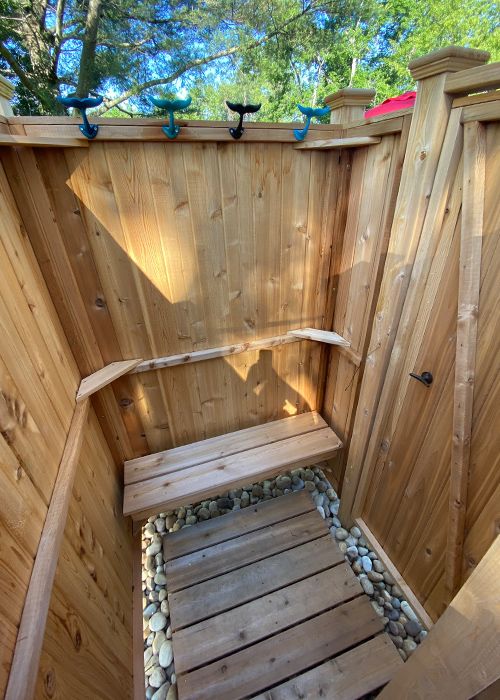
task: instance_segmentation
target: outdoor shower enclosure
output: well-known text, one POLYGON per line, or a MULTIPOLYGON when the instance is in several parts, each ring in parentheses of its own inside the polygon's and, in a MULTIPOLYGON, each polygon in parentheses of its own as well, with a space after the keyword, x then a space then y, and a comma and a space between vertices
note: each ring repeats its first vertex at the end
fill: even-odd
MULTIPOLYGON (((226 123, 182 122, 179 137, 168 143, 157 120, 102 120, 96 141, 81 139, 75 119, 0 116, 0 457, 1 649, 0 688, 6 690, 14 651, 35 557, 44 543, 44 527, 75 410, 75 398, 81 379, 118 360, 182 357, 176 362, 157 362, 153 369, 125 374, 93 395, 89 416, 74 444, 78 458, 67 518, 55 523, 63 536, 53 584, 36 601, 49 615, 31 619, 35 665, 36 698, 133 697, 133 559, 138 547, 129 519, 122 517, 123 460, 316 409, 345 444, 329 468, 342 494, 341 519, 349 525, 357 517, 377 540, 431 620, 437 619, 497 536, 500 522, 499 415, 499 288, 500 72, 484 52, 451 47, 413 61, 410 71, 419 84, 416 108, 363 121, 371 91, 342 90, 331 98, 332 124, 312 125, 306 140, 298 146, 290 124, 248 124, 241 142, 232 140, 226 123), (288 334, 306 328, 337 332, 349 345, 330 345, 288 334), (191 361, 194 352, 232 347, 205 361, 191 361), (430 387, 409 374, 432 373, 430 387)), ((141 629, 136 673, 142 675, 141 629)), ((29 673, 21 664, 12 673, 29 673)))

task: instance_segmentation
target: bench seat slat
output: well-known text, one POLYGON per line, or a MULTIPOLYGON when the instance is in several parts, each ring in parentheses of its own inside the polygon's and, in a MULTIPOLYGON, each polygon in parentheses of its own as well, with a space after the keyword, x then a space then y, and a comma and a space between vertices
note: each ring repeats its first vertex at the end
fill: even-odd
POLYGON ((325 428, 241 452, 226 459, 214 460, 165 475, 165 474, 137 483, 126 486, 124 498, 124 515, 131 515, 136 519, 142 519, 153 513, 172 509, 187 503, 195 503, 206 498, 250 482, 262 480, 284 469, 299 468, 330 457, 343 445, 331 428, 325 428))
POLYGON ((124 466, 124 475, 125 485, 140 482, 163 474, 167 474, 203 463, 222 458, 264 445, 268 445, 287 438, 300 435, 327 427, 326 423, 318 412, 314 411, 300 414, 276 421, 218 436, 190 444, 127 461, 124 466))

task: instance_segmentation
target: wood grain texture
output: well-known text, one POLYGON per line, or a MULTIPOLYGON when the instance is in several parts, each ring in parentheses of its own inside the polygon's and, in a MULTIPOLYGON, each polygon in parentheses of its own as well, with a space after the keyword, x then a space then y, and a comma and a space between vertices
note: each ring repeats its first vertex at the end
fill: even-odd
POLYGON ((481 90, 488 90, 500 88, 500 63, 491 63, 459 71, 456 73, 448 75, 445 85, 445 91, 450 94, 461 94, 478 92, 481 90))
POLYGON ((343 562, 343 556, 338 548, 332 546, 332 537, 328 535, 251 564, 213 579, 170 594, 172 630, 177 630, 249 601, 327 569, 343 562))
POLYGON ((430 201, 427 195, 432 189, 448 124, 451 101, 443 92, 445 73, 427 78, 421 81, 411 123, 400 184, 387 251, 387 256, 375 313, 370 331, 370 346, 362 382, 353 430, 356 437, 351 443, 347 460, 346 476, 347 481, 342 506, 342 516, 348 523, 352 518, 352 507, 358 488, 362 468, 366 463, 365 456, 368 440, 377 446, 381 440, 378 431, 372 431, 383 388, 388 387, 384 381, 391 357, 396 358, 392 351, 401 314, 410 282, 412 269, 430 201), (421 139, 425 132, 425 144, 421 139))
POLYGON ((61 138, 38 136, 28 136, 12 134, 8 135, 0 134, 0 146, 7 146, 47 148, 73 148, 88 147, 88 141, 84 138, 61 138))
POLYGON ((314 510, 315 506, 308 492, 300 491, 294 494, 288 494, 286 501, 281 498, 263 502, 246 508, 240 511, 225 514, 217 518, 198 523, 196 529, 188 528, 181 529, 174 537, 165 537, 163 545, 164 561, 166 562, 210 546, 224 542, 292 517, 314 510))
POLYGON ((6 700, 12 700, 22 697, 30 700, 34 695, 37 673, 45 631, 45 625, 49 609, 52 586, 54 579, 72 491, 90 404, 86 401, 76 406, 69 432, 40 540, 24 605, 6 693, 6 700))
POLYGON ((256 648, 249 647, 201 669, 184 674, 178 678, 179 699, 211 698, 236 700, 260 691, 285 679, 291 675, 329 658, 379 632, 382 628, 380 619, 362 596, 340 607, 324 613, 261 642, 256 648), (309 640, 306 648, 300 642, 305 638, 309 640))
POLYGON ((362 593, 361 586, 348 565, 341 565, 310 577, 226 612, 173 634, 173 646, 176 663, 176 673, 180 674, 211 662, 274 634, 354 598, 362 593), (217 636, 214 640, 214 630, 217 630, 217 636))
POLYGON ((120 379, 93 400, 107 435, 113 451, 123 458, 131 458, 318 408, 320 346, 298 343, 268 348, 258 342, 299 327, 323 328, 326 309, 335 191, 328 182, 340 166, 330 153, 295 153, 292 143, 131 143, 94 142, 89 149, 48 149, 13 155, 8 162, 10 175, 19 182, 15 196, 24 197, 25 226, 33 240, 48 285, 84 377, 110 363, 135 358, 184 357, 190 353, 255 342, 257 347, 241 356, 221 356, 207 363, 172 367, 167 372, 147 371, 120 379))
POLYGON ((423 698, 429 700, 453 697, 459 700, 468 700, 498 680, 500 676, 498 661, 500 650, 500 583, 496 573, 500 559, 500 537, 497 537, 479 565, 430 632, 425 641, 416 651, 379 696, 383 700, 403 700, 411 698, 423 698))
POLYGON ((255 696, 254 700, 299 700, 304 697, 313 700, 332 697, 336 700, 356 700, 360 697, 373 692, 388 682, 403 663, 392 641, 386 633, 376 637, 294 678, 260 695, 255 696))
POLYGON ((336 139, 317 139, 317 140, 301 142, 293 147, 297 150, 319 150, 362 147, 376 144, 380 142, 380 138, 369 136, 360 136, 356 137, 348 137, 336 139))
POLYGON ((306 466, 330 457, 343 445, 330 428, 323 428, 312 432, 251 449, 224 459, 214 460, 168 474, 155 476, 143 482, 130 484, 125 488, 123 512, 137 520, 154 513, 189 503, 195 503, 207 497, 214 496, 252 481, 258 481, 277 474, 281 471, 306 466))
POLYGON ((125 485, 142 481, 164 474, 172 473, 209 462, 213 460, 219 460, 248 450, 266 446, 284 440, 313 432, 328 427, 319 413, 314 411, 300 414, 269 423, 218 436, 186 445, 128 461, 124 464, 124 479, 125 485))
POLYGON ((458 298, 457 339, 455 366, 453 429, 450 486, 450 505, 445 569, 446 577, 446 586, 450 599, 458 589, 462 578, 462 556, 465 533, 472 425, 476 355, 477 331, 479 309, 484 205, 486 136, 485 127, 477 121, 466 124, 464 131, 464 173, 462 215, 462 229, 460 247, 460 266, 458 298))
POLYGON ((5 626, 0 645, 0 695, 5 692, 19 624, 37 550, 74 409, 74 397, 79 381, 79 375, 39 267, 23 226, 23 222, 4 168, 0 165, 0 255, 2 272, 0 276, 0 326, 2 337, 0 352, 0 510, 2 514, 0 521, 0 613, 5 626))
POLYGON ((121 471, 115 464, 93 409, 90 414, 79 461, 60 555, 55 577, 36 686, 36 697, 42 700, 87 697, 103 700, 133 697, 132 626, 132 552, 133 542, 130 523, 120 516, 122 491, 120 483, 121 471))

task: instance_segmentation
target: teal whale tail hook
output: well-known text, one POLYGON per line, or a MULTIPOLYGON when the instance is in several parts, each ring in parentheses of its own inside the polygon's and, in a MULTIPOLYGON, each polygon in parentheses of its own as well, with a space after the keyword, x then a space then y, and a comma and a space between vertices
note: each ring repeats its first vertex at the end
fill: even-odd
POLYGON ((297 106, 300 111, 306 118, 305 123, 303 129, 294 129, 293 133, 296 139, 296 140, 300 141, 304 140, 308 132, 312 117, 319 117, 327 115, 330 111, 330 107, 318 108, 306 107, 299 104, 297 106))
POLYGON ((188 97, 185 99, 179 99, 171 100, 152 97, 150 100, 154 106, 167 111, 169 115, 169 124, 162 127, 162 130, 169 139, 175 139, 180 131, 180 126, 175 125, 174 112, 186 109, 191 104, 192 98, 188 97))
POLYGON ((79 98, 72 95, 64 97, 58 95, 57 100, 66 107, 79 109, 81 113, 83 121, 83 124, 79 126, 80 131, 86 138, 90 140, 95 138, 98 132, 98 125, 90 124, 87 117, 86 112, 87 109, 95 107, 101 104, 104 98, 100 96, 94 98, 90 97, 84 98, 79 98))

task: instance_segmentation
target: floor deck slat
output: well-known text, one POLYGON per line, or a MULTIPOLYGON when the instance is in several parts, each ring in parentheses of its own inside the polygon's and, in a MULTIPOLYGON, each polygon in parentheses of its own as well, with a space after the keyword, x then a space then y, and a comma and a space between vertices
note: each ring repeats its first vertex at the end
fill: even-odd
POLYGON ((172 630, 177 630, 264 595, 343 562, 344 557, 334 542, 330 534, 321 538, 228 573, 211 580, 194 585, 181 591, 169 594, 169 598, 172 630))
POLYGON ((384 633, 339 656, 264 693, 254 697, 254 700, 325 700, 329 698, 337 700, 355 700, 376 690, 387 683, 403 662, 389 636, 384 633))
POLYGON ((178 676, 179 700, 239 700, 282 681, 299 672, 320 663, 382 631, 383 627, 381 620, 364 598, 360 597, 247 648, 197 670, 178 676))
POLYGON ((198 583, 269 556, 323 536, 328 532, 326 524, 315 510, 290 519, 192 553, 168 562, 165 566, 169 591, 176 591, 186 587, 194 582, 198 583))
POLYGON ((266 637, 274 634, 347 601, 363 593, 361 586, 348 565, 344 564, 320 573, 229 611, 180 631, 173 635, 174 654, 176 672, 181 673, 206 664, 266 637))
POLYGON ((235 511, 216 518, 199 523, 194 527, 185 528, 176 533, 174 537, 167 537, 164 541, 164 560, 168 561, 234 538, 315 509, 314 505, 307 492, 302 491, 288 495, 288 502, 280 498, 262 502, 256 505, 249 506, 239 511, 235 511))
POLYGON ((175 667, 179 700, 239 700, 258 696, 259 700, 284 700, 315 699, 355 700, 387 683, 402 661, 390 638, 383 631, 383 623, 369 601, 307 492, 283 496, 248 510, 232 513, 166 537, 166 571, 175 667))

